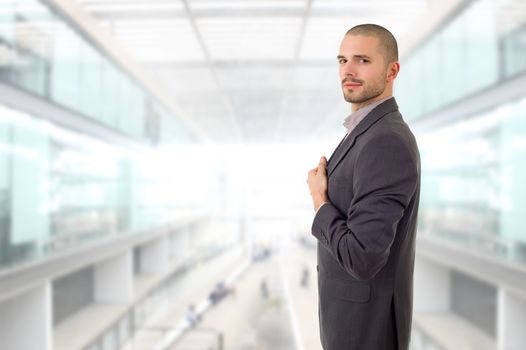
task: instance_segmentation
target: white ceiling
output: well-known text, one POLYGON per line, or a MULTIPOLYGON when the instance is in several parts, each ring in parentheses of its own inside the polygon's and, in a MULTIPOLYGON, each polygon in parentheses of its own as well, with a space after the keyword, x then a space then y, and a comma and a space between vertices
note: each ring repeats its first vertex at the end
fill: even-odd
POLYGON ((340 40, 347 29, 359 23, 377 23, 389 28, 400 41, 411 31, 414 25, 429 9, 429 0, 370 0, 366 2, 358 0, 78 0, 134 59, 141 64, 168 93, 181 108, 211 139, 221 143, 240 142, 305 142, 336 133, 343 133, 341 122, 351 108, 342 99, 337 75, 336 56, 340 40))

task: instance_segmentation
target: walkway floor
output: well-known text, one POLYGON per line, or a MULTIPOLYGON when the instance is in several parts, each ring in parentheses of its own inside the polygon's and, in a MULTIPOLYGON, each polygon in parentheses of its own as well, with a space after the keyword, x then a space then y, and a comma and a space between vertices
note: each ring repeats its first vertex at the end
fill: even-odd
POLYGON ((202 320, 195 328, 188 332, 171 348, 174 350, 321 350, 318 334, 315 249, 296 242, 291 242, 278 252, 263 260, 253 264, 235 284, 235 292, 207 311, 202 320), (301 286, 304 269, 308 270, 307 286, 301 286), (268 289, 268 296, 263 297, 261 286, 264 280, 268 289), (223 347, 218 346, 222 335, 223 347))

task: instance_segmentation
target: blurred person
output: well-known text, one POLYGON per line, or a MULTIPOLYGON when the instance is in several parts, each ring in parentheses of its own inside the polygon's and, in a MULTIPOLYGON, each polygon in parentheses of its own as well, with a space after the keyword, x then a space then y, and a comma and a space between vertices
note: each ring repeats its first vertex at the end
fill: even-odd
POLYGON ((201 321, 201 316, 200 314, 196 312, 195 307, 193 304, 190 304, 187 310, 187 313, 186 318, 189 325, 189 326, 193 328, 194 327, 201 321))
POLYGON ((416 226, 420 187, 420 164, 418 148, 414 136, 404 121, 392 94, 394 81, 400 69, 396 39, 386 28, 372 24, 362 24, 347 31, 342 40, 337 58, 344 99, 351 104, 352 113, 343 121, 347 133, 328 161, 322 156, 317 167, 309 171, 307 181, 316 213, 312 225, 312 234, 318 239, 319 317, 321 342, 324 350, 407 350, 409 345, 412 316, 412 290, 414 263, 416 226))
POLYGON ((218 304, 217 303, 228 295, 229 291, 226 287, 224 283, 224 282, 221 281, 217 283, 212 291, 209 295, 209 299, 212 305, 218 304))

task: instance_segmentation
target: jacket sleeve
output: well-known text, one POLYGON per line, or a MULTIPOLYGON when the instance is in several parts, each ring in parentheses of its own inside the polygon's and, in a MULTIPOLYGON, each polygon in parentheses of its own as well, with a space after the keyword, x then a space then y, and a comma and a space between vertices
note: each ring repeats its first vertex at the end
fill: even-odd
POLYGON ((416 191, 419 175, 416 160, 409 146, 397 134, 384 134, 375 136, 364 146, 356 160, 352 185, 354 194, 346 213, 342 212, 330 202, 322 206, 315 216, 312 227, 312 234, 328 249, 343 268, 354 277, 363 280, 368 280, 375 276, 387 262, 392 244, 396 234, 398 224, 416 191))

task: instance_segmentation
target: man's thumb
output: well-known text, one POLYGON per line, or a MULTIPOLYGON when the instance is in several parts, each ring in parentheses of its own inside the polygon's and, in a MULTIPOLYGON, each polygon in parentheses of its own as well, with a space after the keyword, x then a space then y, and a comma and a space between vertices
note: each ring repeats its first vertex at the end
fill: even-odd
POLYGON ((323 157, 321 157, 318 167, 319 170, 321 170, 325 171, 327 164, 327 160, 324 155, 323 157))

